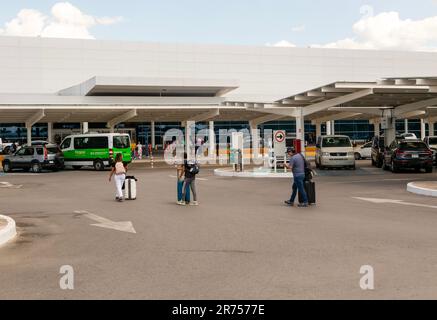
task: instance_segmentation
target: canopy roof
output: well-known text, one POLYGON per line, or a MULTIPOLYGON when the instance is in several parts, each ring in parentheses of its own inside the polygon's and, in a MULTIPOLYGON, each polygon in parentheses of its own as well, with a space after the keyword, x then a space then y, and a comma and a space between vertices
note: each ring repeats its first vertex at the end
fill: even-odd
POLYGON ((168 97, 218 97, 239 87, 238 82, 234 80, 204 79, 168 78, 108 77, 96 76, 80 84, 60 91, 58 95, 67 96, 145 96, 168 97))
POLYGON ((309 120, 321 121, 338 120, 347 118, 366 119, 381 117, 384 109, 392 109, 394 116, 401 118, 420 117, 430 114, 429 107, 437 106, 437 77, 408 77, 406 78, 386 78, 373 82, 354 82, 340 81, 328 84, 296 94, 292 95, 271 103, 231 102, 226 102, 226 105, 244 105, 247 109, 279 114, 292 114, 296 116, 299 111, 309 120))

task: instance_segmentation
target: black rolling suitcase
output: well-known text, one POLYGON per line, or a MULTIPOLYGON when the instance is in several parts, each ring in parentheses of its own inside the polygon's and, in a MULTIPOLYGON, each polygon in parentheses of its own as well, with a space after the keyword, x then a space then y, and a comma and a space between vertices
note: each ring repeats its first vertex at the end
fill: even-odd
MULTIPOLYGON (((309 204, 316 204, 316 197, 315 182, 311 181, 305 181, 304 183, 304 187, 307 195, 309 204)), ((299 192, 299 203, 302 203, 301 195, 299 192)))

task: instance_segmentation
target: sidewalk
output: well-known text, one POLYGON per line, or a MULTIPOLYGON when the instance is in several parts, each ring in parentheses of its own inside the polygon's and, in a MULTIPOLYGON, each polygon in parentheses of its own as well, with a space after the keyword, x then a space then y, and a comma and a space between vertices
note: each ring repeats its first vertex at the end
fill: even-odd
POLYGON ((425 196, 436 197, 437 197, 437 181, 429 181, 427 182, 412 182, 408 184, 407 189, 409 192, 425 196))
POLYGON ((4 244, 13 239, 16 235, 16 226, 15 221, 11 218, 4 216, 0 215, 0 246, 4 244))

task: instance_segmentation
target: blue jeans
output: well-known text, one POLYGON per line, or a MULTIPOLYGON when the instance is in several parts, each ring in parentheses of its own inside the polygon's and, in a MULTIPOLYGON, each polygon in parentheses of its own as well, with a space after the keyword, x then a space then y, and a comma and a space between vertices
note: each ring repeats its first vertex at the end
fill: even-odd
POLYGON ((303 203, 308 204, 308 198, 304 187, 305 175, 306 174, 297 174, 299 175, 294 175, 292 190, 293 190, 290 200, 291 203, 294 203, 298 190, 300 194, 301 194, 303 203))
MULTIPOLYGON (((190 193, 189 191, 185 193, 185 199, 183 199, 183 190, 184 180, 178 180, 177 183, 177 189, 178 197, 178 201, 183 201, 190 202, 190 193)), ((188 189, 187 187, 186 189, 188 189)))

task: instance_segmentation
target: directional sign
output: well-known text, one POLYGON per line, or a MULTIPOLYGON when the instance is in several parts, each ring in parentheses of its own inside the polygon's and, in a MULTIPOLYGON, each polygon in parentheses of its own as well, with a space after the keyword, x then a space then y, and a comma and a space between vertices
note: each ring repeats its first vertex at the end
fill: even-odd
POLYGON ((90 219, 99 223, 95 224, 90 225, 92 226, 98 227, 102 228, 111 229, 123 232, 133 233, 135 234, 136 232, 132 224, 133 223, 129 221, 121 222, 115 222, 105 218, 99 216, 95 214, 91 213, 87 211, 75 211, 76 214, 81 214, 90 219))
POLYGON ((281 143, 285 141, 286 135, 285 131, 280 130, 275 132, 275 140, 277 143, 281 143))

